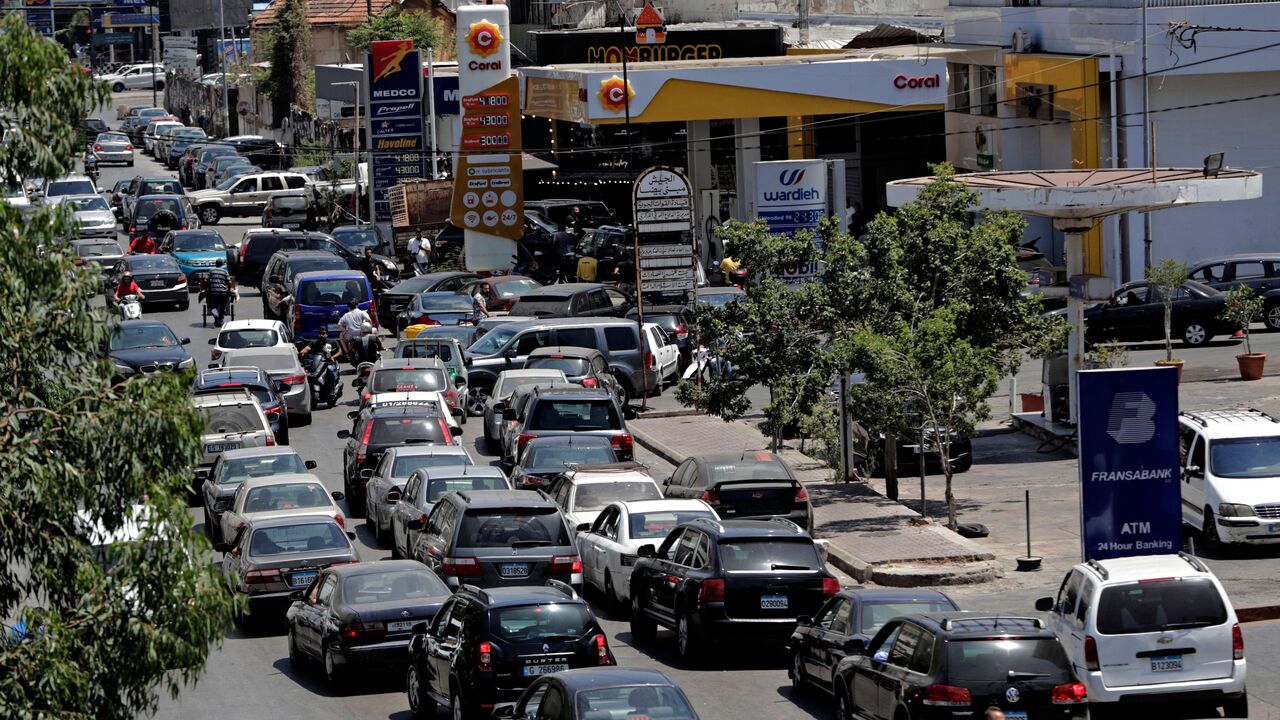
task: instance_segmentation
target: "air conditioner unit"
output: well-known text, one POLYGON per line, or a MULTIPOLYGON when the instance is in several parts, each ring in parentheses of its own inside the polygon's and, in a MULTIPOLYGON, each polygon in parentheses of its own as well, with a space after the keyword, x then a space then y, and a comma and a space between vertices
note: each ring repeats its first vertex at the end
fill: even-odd
POLYGON ((1011 44, 1012 52, 1021 53, 1033 52, 1035 49, 1035 43, 1030 33, 1026 29, 1019 28, 1012 33, 1011 44))

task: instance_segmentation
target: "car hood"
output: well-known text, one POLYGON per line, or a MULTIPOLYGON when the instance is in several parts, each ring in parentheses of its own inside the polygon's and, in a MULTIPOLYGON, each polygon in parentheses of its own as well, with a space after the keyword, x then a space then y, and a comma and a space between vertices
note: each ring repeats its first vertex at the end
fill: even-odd
POLYGON ((219 251, 210 251, 186 252, 176 251, 172 253, 173 257, 181 262, 200 260, 207 260, 226 259, 226 254, 225 250, 219 251))
POLYGON ((1279 478, 1215 478, 1211 481, 1217 491, 1218 500, 1222 502, 1245 504, 1252 506, 1263 505, 1280 504, 1280 486, 1276 485, 1279 478))
POLYGON ((197 204, 202 200, 207 200, 222 199, 226 197, 227 192, 215 189, 205 189, 188 192, 187 196, 193 204, 197 204))
POLYGON ((169 363, 176 364, 191 358, 187 351, 181 346, 176 347, 153 347, 122 350, 112 350, 109 354, 110 358, 123 364, 135 367, 150 364, 169 363))
POLYGON ((594 524, 595 520, 602 511, 572 511, 566 514, 570 525, 570 528, 576 530, 577 526, 583 524, 594 524))
POLYGON ((75 213, 76 219, 84 225, 94 225, 109 224, 114 225, 116 221, 114 214, 109 210, 93 210, 91 211, 81 211, 75 213))

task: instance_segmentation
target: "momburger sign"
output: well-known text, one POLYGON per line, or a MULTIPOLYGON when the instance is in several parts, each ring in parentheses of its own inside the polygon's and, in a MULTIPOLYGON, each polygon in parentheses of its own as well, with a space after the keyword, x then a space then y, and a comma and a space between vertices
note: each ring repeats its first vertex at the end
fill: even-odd
POLYGON ((536 31, 532 33, 537 61, 541 65, 589 63, 620 63, 625 49, 628 63, 638 63, 683 60, 713 60, 722 58, 779 56, 785 53, 781 26, 763 25, 713 29, 681 29, 682 25, 666 25, 665 30, 665 43, 655 45, 637 45, 633 34, 619 33, 616 29, 536 31))

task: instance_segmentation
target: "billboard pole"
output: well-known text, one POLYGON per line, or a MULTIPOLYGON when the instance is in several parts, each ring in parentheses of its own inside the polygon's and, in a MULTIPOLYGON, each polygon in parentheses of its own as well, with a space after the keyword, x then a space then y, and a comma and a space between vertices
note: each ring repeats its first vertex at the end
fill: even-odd
MULTIPOLYGON (((645 359, 652 352, 643 350, 647 344, 644 332, 644 314, 641 284, 639 233, 634 230, 635 207, 633 202, 632 214, 633 218, 632 228, 633 246, 634 284, 636 297, 637 317, 637 326, 642 352, 641 395, 641 410, 647 409, 648 381, 648 368, 645 359)), ((628 159, 627 166, 628 183, 634 186, 634 159, 632 137, 630 125, 630 91, 626 45, 627 23, 625 12, 621 12, 619 17, 620 29, 623 39, 620 43, 622 63, 624 118, 628 159)))
POLYGON ((434 47, 428 47, 427 52, 428 74, 428 90, 426 94, 429 113, 429 124, 428 129, 431 151, 431 179, 438 179, 438 172, 436 126, 436 112, 434 104, 434 47))

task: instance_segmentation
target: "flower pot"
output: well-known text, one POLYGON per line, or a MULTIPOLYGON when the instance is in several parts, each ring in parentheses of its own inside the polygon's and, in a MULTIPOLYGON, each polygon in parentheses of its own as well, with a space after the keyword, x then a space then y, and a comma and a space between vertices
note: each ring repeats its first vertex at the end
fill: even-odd
POLYGON ((1177 381, 1180 385, 1183 369, 1184 361, 1181 359, 1175 359, 1171 360, 1158 360, 1153 363, 1157 366, 1167 366, 1176 367, 1177 373, 1177 381))
POLYGON ((1266 353, 1243 353, 1236 356, 1242 380, 1248 381, 1261 379, 1263 375, 1266 353))
POLYGON ((1020 393, 1020 404, 1022 412, 1027 413, 1042 413, 1044 409, 1044 402, 1042 393, 1020 393))

